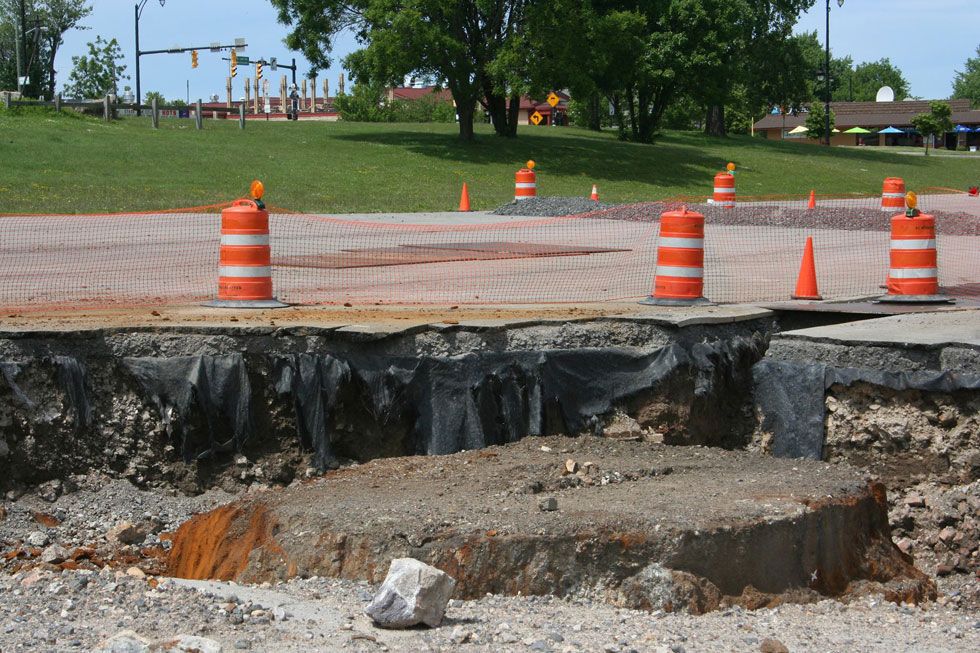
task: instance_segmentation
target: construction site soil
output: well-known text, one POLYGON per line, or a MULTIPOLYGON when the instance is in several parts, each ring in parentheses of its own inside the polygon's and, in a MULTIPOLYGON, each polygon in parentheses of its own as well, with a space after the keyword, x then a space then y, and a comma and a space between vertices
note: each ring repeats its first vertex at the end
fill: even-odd
MULTIPOLYGON (((666 444, 705 444, 768 451, 753 408, 748 371, 764 353, 776 326, 769 312, 720 307, 653 313, 626 305, 475 308, 348 306, 220 313, 192 307, 22 313, 0 316, 0 359, 23 367, 0 369, 0 485, 0 650, 88 650, 120 630, 132 628, 161 647, 181 632, 210 637, 225 650, 355 650, 720 651, 803 650, 959 651, 980 649, 980 427, 976 391, 896 390, 866 381, 828 386, 822 401, 823 462, 777 459, 758 453, 666 444), (187 462, 182 456, 183 426, 207 432, 206 410, 189 421, 153 396, 120 361, 128 357, 207 360, 240 355, 254 387, 276 388, 275 356, 339 354, 358 370, 358 350, 442 359, 476 351, 481 362, 501 353, 520 357, 547 347, 627 349, 630 359, 649 357, 666 347, 690 357, 699 343, 713 344, 711 366, 691 365, 656 392, 590 405, 582 432, 606 437, 532 437, 507 445, 437 457, 386 458, 361 465, 354 460, 407 453, 364 448, 377 434, 356 419, 332 423, 346 448, 330 464, 341 468, 321 476, 315 447, 296 435, 295 407, 259 390, 253 406, 284 430, 271 440, 262 422, 245 449, 225 448, 187 462), (432 631, 378 632, 361 613, 391 557, 427 557, 463 580, 444 627, 432 631), (242 583, 167 581, 167 575, 238 577, 242 583), (91 423, 77 430, 89 399, 91 423), (934 598, 916 607, 889 603, 934 598), (34 403, 26 413, 16 388, 34 403)), ((819 359, 838 364, 941 372, 973 373, 960 348, 894 346, 895 352, 846 342, 819 359)), ((817 340, 804 346, 782 340, 769 354, 806 360, 832 346, 817 340)), ((394 388, 384 384, 341 405, 365 413, 394 388)), ((192 386, 214 390, 214 380, 192 386)))

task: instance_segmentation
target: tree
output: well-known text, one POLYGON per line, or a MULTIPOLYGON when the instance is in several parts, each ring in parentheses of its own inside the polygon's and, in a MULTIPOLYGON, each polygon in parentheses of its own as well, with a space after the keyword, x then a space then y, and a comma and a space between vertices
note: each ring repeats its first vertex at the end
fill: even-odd
MULTIPOLYGON (((810 108, 809 112, 805 120, 805 126, 808 130, 807 135, 810 138, 823 141, 827 135, 826 129, 825 110, 823 105, 815 103, 810 108)), ((832 132, 835 125, 835 115, 832 109, 830 112, 830 127, 832 132)))
MULTIPOLYGON (((86 0, 23 0, 26 38, 24 43, 27 59, 23 66, 32 82, 24 89, 26 94, 32 96, 43 95, 54 97, 56 79, 55 59, 66 32, 74 28, 85 29, 78 24, 92 12, 86 0)), ((21 0, 0 0, 0 88, 16 88, 16 53, 14 49, 14 30, 20 31, 20 10, 21 0)))
POLYGON ((73 28, 82 30, 89 29, 78 24, 92 13, 92 8, 87 4, 87 0, 47 0, 42 3, 41 17, 42 25, 42 38, 46 45, 45 64, 47 95, 52 98, 55 93, 56 76, 55 59, 58 51, 63 42, 64 34, 73 28))
POLYGON ((929 150, 929 142, 932 137, 942 135, 954 128, 951 119, 951 106, 945 101, 931 101, 930 106, 930 113, 919 114, 912 118, 912 124, 923 137, 925 148, 925 155, 928 156, 929 150))
POLYGON ((863 62, 857 65, 853 72, 853 101, 875 101, 878 90, 885 85, 891 87, 895 93, 895 101, 905 100, 909 95, 909 84, 900 70, 891 63, 887 57, 875 62, 863 62))
POLYGON ((512 73, 530 65, 517 50, 504 48, 509 39, 520 38, 524 25, 524 13, 531 0, 405 0, 399 3, 388 0, 270 0, 279 11, 279 21, 293 28, 285 41, 290 48, 302 50, 316 69, 328 67, 334 38, 343 31, 354 30, 364 47, 345 58, 345 65, 358 82, 373 85, 395 85, 408 74, 432 76, 443 82, 450 91, 457 107, 461 140, 472 140, 476 105, 481 103, 491 115, 497 133, 506 136, 515 135, 521 88, 512 83, 512 73), (511 59, 504 63, 497 59, 505 55, 511 59))
POLYGON ((953 83, 953 98, 960 99, 970 99, 974 106, 980 106, 980 45, 978 45, 976 52, 977 56, 972 58, 968 58, 965 63, 963 71, 956 71, 956 75, 953 83))
POLYGON ((94 98, 118 94, 118 83, 123 79, 130 79, 124 73, 126 66, 120 63, 124 56, 115 38, 106 41, 98 35, 96 41, 88 43, 88 55, 72 57, 73 68, 64 92, 73 97, 94 98))
POLYGON ((143 100, 145 104, 150 105, 155 98, 158 106, 165 106, 166 102, 165 98, 162 93, 155 91, 148 91, 145 95, 143 100))

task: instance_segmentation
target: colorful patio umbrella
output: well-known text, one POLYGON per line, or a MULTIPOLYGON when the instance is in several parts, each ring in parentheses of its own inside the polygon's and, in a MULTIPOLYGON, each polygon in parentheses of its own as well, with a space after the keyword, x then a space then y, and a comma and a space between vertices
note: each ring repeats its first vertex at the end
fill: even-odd
POLYGON ((871 131, 858 126, 855 126, 843 132, 849 134, 868 134, 872 133, 871 131))
POLYGON ((788 132, 790 134, 800 134, 805 133, 809 131, 805 126, 801 125, 793 129, 788 132))
POLYGON ((892 126, 886 128, 879 131, 879 134, 901 134, 905 133, 904 131, 896 128, 892 126))
POLYGON ((961 125, 956 125, 953 131, 959 133, 970 133, 974 131, 974 130, 968 127, 961 125))

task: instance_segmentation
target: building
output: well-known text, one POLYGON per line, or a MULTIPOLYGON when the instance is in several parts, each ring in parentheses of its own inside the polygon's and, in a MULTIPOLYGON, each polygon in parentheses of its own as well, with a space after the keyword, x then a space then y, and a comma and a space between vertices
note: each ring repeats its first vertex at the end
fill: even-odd
POLYGON ((570 95, 561 91, 555 91, 560 100, 554 109, 544 100, 539 101, 527 96, 521 96, 517 124, 534 125, 530 117, 536 112, 541 113, 542 119, 538 126, 548 126, 557 121, 558 125, 568 125, 567 112, 570 95))
MULTIPOLYGON (((896 101, 892 102, 831 102, 831 109, 835 115, 835 126, 839 133, 833 133, 831 145, 860 146, 888 146, 901 145, 922 146, 923 138, 913 129, 911 121, 914 116, 930 112, 929 101, 896 101), (852 128, 862 128, 872 132, 867 134, 843 133, 852 128), (890 127, 901 133, 878 134, 890 127)), ((980 110, 971 108, 970 100, 947 100, 952 108, 952 124, 970 128, 972 132, 950 133, 938 138, 936 146, 950 149, 980 146, 980 110)), ((793 115, 776 112, 768 115, 754 124, 754 130, 767 139, 814 143, 818 142, 798 130, 805 125, 806 112, 793 115)))

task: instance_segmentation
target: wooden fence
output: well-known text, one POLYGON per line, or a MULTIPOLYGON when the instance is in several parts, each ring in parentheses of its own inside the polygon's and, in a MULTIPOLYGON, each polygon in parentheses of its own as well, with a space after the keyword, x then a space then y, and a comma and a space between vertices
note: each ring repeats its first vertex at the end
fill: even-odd
POLYGON ((137 105, 133 103, 122 103, 114 100, 108 95, 101 100, 65 101, 58 95, 51 101, 14 99, 10 91, 1 93, 3 103, 6 108, 35 106, 51 108, 59 112, 63 109, 101 109, 104 120, 110 121, 119 110, 130 110, 136 112, 148 111, 153 129, 159 128, 160 117, 163 112, 175 112, 179 115, 180 110, 188 110, 188 117, 193 117, 197 129, 203 129, 205 111, 210 112, 215 118, 219 114, 238 114, 240 130, 245 128, 245 107, 244 103, 232 108, 214 107, 202 108, 202 100, 198 99, 192 106, 158 105, 155 99, 148 105, 137 105))

